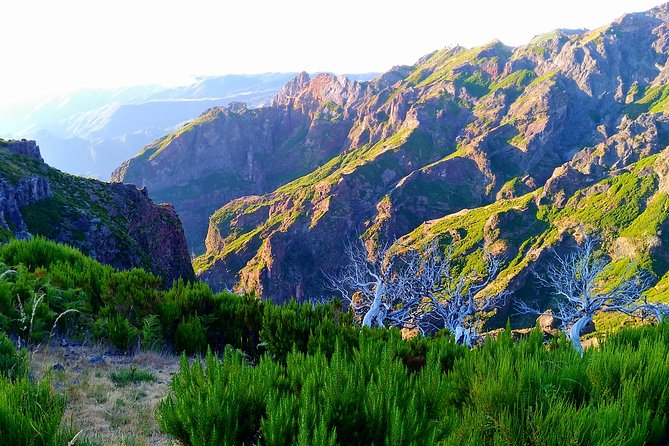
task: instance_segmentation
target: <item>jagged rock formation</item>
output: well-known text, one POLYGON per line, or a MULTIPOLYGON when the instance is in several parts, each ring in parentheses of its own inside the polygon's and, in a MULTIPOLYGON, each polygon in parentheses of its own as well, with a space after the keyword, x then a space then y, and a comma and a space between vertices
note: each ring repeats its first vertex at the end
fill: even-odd
MULTIPOLYGON (((449 48, 428 55, 413 66, 397 67, 369 82, 356 82, 325 74, 310 80, 304 73, 285 86, 270 107, 254 110, 214 109, 192 125, 155 143, 120 169, 115 179, 149 185, 149 190, 170 201, 165 191, 174 191, 177 212, 203 214, 217 203, 224 205, 212 214, 205 242, 206 253, 194 262, 198 275, 217 288, 253 289, 272 300, 319 297, 324 294, 322 271, 336 272, 340 265, 345 240, 359 233, 371 241, 404 236, 414 244, 437 236, 455 243, 457 252, 469 258, 484 243, 507 258, 507 270, 498 283, 522 290, 529 266, 546 257, 547 248, 570 243, 565 230, 597 228, 606 234, 606 247, 617 259, 624 252, 650 263, 656 274, 664 275, 664 267, 649 260, 662 244, 662 237, 638 234, 637 218, 646 218, 644 226, 660 231, 664 224, 664 163, 667 140, 669 9, 665 4, 648 12, 627 15, 607 26, 588 32, 558 30, 538 37, 523 47, 510 48, 497 41, 475 49, 449 48), (231 175, 224 187, 203 182, 207 175, 231 175)), ((200 222, 188 216, 186 226, 191 241, 201 238, 200 222)))
POLYGON ((266 193, 286 182, 304 175, 339 153, 345 144, 353 120, 343 108, 330 98, 364 95, 359 89, 361 84, 342 77, 319 75, 310 83, 308 73, 301 73, 281 90, 269 108, 249 109, 239 103, 212 109, 182 129, 148 146, 138 155, 125 163, 113 173, 112 180, 147 186, 153 198, 174 204, 183 222, 189 243, 195 252, 202 253, 209 217, 221 204, 240 196, 266 193), (318 88, 324 86, 328 91, 318 88))
POLYGON ((97 260, 120 269, 141 267, 160 275, 167 286, 178 277, 189 279, 194 278, 183 230, 177 215, 171 205, 154 205, 145 192, 130 185, 112 184, 71 176, 51 168, 43 162, 38 147, 34 141, 0 141, 0 231, 3 237, 29 238, 33 235, 41 235, 76 247, 97 260))

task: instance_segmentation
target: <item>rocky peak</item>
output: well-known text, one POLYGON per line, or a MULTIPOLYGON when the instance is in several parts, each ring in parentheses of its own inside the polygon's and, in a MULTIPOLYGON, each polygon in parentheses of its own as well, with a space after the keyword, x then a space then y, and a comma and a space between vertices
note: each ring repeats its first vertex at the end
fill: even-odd
POLYGON ((308 73, 303 71, 299 73, 281 89, 272 102, 272 106, 287 106, 295 96, 303 90, 310 80, 310 77, 308 73))
POLYGON ((276 97, 273 103, 274 107, 284 107, 308 115, 312 115, 320 110, 323 105, 349 108, 362 96, 362 83, 348 79, 344 76, 327 73, 321 73, 310 79, 306 73, 301 73, 284 87, 276 97))

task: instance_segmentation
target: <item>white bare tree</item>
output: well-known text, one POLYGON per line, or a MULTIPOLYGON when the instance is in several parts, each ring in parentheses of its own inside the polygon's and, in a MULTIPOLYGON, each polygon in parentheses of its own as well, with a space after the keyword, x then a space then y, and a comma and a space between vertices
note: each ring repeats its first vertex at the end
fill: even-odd
POLYGON ((415 269, 413 265, 417 256, 413 250, 400 256, 391 249, 392 244, 384 244, 373 256, 361 239, 358 243, 348 243, 345 250, 347 262, 339 276, 327 276, 329 288, 339 292, 344 300, 352 307, 355 313, 361 317, 363 326, 370 327, 375 324, 384 327, 388 324, 402 328, 413 328, 412 310, 420 298, 412 293, 413 273, 415 269))
POLYGON ((669 314, 669 305, 665 303, 659 302, 649 302, 644 295, 644 303, 640 307, 640 311, 641 317, 646 318, 650 317, 656 319, 658 323, 662 323, 666 319, 669 314))
POLYGON ((451 255, 444 255, 434 243, 424 250, 406 249, 400 255, 386 244, 372 260, 363 243, 347 245, 346 251, 349 262, 338 277, 329 277, 329 286, 340 293, 362 319, 362 325, 370 327, 375 324, 384 327, 388 325, 401 328, 418 329, 422 334, 447 329, 455 335, 457 342, 471 347, 478 339, 477 328, 484 315, 500 306, 507 296, 506 291, 484 296, 478 296, 498 275, 501 262, 485 251, 485 266, 483 271, 473 271, 454 276, 451 266, 451 255))
POLYGON ((433 244, 427 250, 422 263, 418 281, 421 295, 427 298, 420 303, 418 327, 424 332, 448 329, 455 337, 456 342, 470 347, 478 342, 480 338, 477 331, 485 315, 504 305, 508 292, 504 290, 483 295, 482 291, 498 277, 500 271, 501 259, 495 257, 487 250, 483 250, 484 262, 483 269, 454 275, 451 264, 452 252, 450 251, 445 255, 440 252, 437 246, 433 244))
MULTIPOLYGON (((595 314, 602 312, 618 312, 638 317, 645 304, 640 301, 642 294, 651 284, 651 275, 644 271, 634 271, 632 265, 616 278, 607 277, 606 271, 611 262, 604 256, 596 252, 596 240, 587 235, 581 244, 572 252, 565 256, 556 255, 556 261, 548 266, 544 275, 534 274, 544 287, 553 289, 557 303, 552 316, 560 322, 561 329, 567 334, 575 349, 583 355, 583 349, 580 339, 581 332, 586 325, 591 322, 595 314)), ((520 313, 541 315, 546 314, 519 301, 517 307, 520 313)))

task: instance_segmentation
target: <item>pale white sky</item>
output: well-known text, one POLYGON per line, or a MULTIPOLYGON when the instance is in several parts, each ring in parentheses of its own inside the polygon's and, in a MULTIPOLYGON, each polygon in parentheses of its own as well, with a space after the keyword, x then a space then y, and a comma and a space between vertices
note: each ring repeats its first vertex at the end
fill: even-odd
POLYGON ((342 73, 385 71, 394 65, 414 63, 419 57, 436 49, 457 43, 470 47, 498 38, 508 45, 519 46, 535 35, 557 28, 593 28, 606 24, 624 13, 646 10, 660 4, 660 0, 563 0, 559 1, 527 0, 471 0, 467 1, 431 0, 398 1, 392 0, 187 0, 1 0, 0 5, 0 61, 0 110, 21 102, 85 87, 108 87, 144 83, 172 84, 185 82, 191 75, 211 75, 276 71, 330 71, 342 73))

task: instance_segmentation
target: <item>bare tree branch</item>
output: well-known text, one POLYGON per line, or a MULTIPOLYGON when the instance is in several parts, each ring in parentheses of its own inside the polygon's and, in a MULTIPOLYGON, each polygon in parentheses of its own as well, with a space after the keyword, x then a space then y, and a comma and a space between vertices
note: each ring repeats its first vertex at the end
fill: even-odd
MULTIPOLYGON (((600 312, 617 312, 640 317, 642 310, 653 311, 650 305, 639 302, 644 291, 649 288, 652 282, 652 277, 647 271, 635 271, 635 265, 631 265, 612 283, 606 276, 606 271, 610 264, 608 259, 596 252, 596 239, 586 236, 581 244, 572 252, 565 256, 556 255, 555 262, 548 266, 544 275, 534 274, 541 285, 554 291, 556 303, 552 316, 560 321, 562 330, 567 334, 576 350, 583 354, 583 350, 580 340, 580 333, 585 326, 592 321, 594 315, 600 312)), ((544 313, 519 301, 516 306, 519 313, 540 315, 544 313)))

